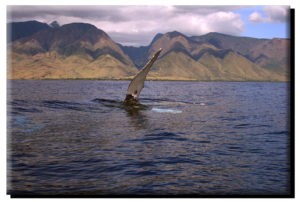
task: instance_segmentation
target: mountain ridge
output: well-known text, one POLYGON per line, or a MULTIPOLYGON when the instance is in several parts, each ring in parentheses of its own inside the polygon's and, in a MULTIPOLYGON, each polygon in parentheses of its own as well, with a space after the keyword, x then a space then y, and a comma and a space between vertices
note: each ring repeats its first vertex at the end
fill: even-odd
POLYGON ((289 81, 289 40, 277 38, 273 39, 259 39, 248 37, 238 37, 214 32, 199 36, 187 36, 177 31, 156 34, 148 46, 135 47, 118 44, 111 39, 107 33, 88 23, 72 23, 64 25, 45 28, 19 38, 8 42, 8 79, 57 79, 61 78, 68 79, 131 79, 137 72, 160 47, 163 51, 147 77, 154 80, 195 80, 212 81, 216 80, 233 81, 289 81))
POLYGON ((7 23, 7 42, 15 41, 16 40, 24 37, 29 36, 41 30, 51 28, 48 24, 39 22, 34 20, 30 21, 22 22, 15 22, 7 23))
POLYGON ((84 23, 72 23, 55 28, 42 30, 31 35, 16 40, 8 45, 8 51, 11 67, 8 72, 8 78, 19 79, 57 79, 61 78, 66 79, 85 78, 89 79, 93 78, 112 79, 117 79, 120 77, 126 77, 135 75, 137 70, 128 55, 124 53, 120 47, 103 31, 90 24, 84 23), (111 71, 111 75, 109 75, 109 68, 111 71))

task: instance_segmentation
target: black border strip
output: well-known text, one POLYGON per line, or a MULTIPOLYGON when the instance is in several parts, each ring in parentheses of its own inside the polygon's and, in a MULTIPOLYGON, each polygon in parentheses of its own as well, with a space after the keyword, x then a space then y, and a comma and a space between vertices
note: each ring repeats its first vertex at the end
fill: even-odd
POLYGON ((290 196, 291 198, 295 198, 295 9, 290 9, 290 60, 290 64, 291 70, 290 75, 290 117, 290 128, 291 132, 290 137, 290 192, 291 190, 290 196))

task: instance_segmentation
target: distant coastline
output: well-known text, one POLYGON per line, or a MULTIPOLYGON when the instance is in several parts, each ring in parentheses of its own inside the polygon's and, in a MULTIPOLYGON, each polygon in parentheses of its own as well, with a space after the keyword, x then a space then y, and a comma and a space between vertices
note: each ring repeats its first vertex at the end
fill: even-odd
MULTIPOLYGON (((233 80, 193 80, 178 80, 172 79, 174 80, 154 79, 146 79, 146 81, 150 81, 153 82, 157 81, 170 82, 264 82, 277 83, 275 82, 282 83, 290 83, 290 80, 284 81, 265 80, 239 80, 241 81, 233 80)), ((120 79, 100 79, 102 78, 97 79, 81 78, 67 79, 63 79, 57 78, 59 79, 7 79, 7 81, 16 81, 20 80, 27 81, 33 80, 34 81, 53 81, 57 80, 74 81, 78 80, 82 81, 86 80, 87 81, 130 81, 132 80, 128 78, 120 79)))
POLYGON ((277 38, 271 39, 262 39, 234 36, 213 32, 204 35, 189 37, 177 31, 168 32, 164 34, 158 33, 149 45, 140 47, 124 46, 113 41, 108 34, 91 24, 83 23, 73 23, 54 27, 35 21, 18 23, 11 23, 7 25, 12 27, 12 36, 20 36, 20 38, 13 37, 7 46, 7 79, 22 79, 55 80, 59 79, 76 80, 130 80, 142 68, 158 49, 162 48, 161 54, 149 72, 148 80, 189 81, 290 81, 289 53, 290 40, 277 38), (37 29, 32 30, 33 24, 37 29))

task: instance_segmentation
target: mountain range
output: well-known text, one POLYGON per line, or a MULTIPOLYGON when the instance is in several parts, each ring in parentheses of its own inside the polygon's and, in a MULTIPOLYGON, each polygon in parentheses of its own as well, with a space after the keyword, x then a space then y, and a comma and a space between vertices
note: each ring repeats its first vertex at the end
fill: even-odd
POLYGON ((7 59, 8 63, 7 74, 8 79, 130 79, 139 71, 159 48, 164 49, 146 78, 154 80, 188 80, 211 81, 289 81, 290 76, 289 55, 290 40, 277 38, 271 39, 262 39, 232 36, 219 33, 210 33, 199 36, 188 36, 176 31, 156 35, 148 46, 135 47, 118 44, 112 40, 108 34, 93 25, 84 23, 72 23, 61 26, 56 22, 52 22, 50 25, 35 21, 7 23, 8 30, 7 59))

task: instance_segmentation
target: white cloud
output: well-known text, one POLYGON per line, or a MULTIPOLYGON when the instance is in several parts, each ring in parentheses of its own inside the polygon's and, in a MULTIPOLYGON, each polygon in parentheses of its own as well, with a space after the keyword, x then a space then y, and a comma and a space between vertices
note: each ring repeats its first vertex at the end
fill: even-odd
POLYGON ((249 17, 249 21, 256 24, 259 23, 287 23, 287 22, 289 15, 289 7, 287 6, 264 6, 262 10, 262 11, 265 16, 264 18, 262 15, 262 14, 256 11, 252 13, 249 17))
POLYGON ((9 20, 17 21, 20 20, 30 20, 35 19, 40 21, 49 23, 57 19, 60 25, 73 22, 83 22, 90 23, 105 31, 116 41, 120 43, 148 45, 156 33, 163 33, 176 30, 186 35, 201 35, 210 32, 219 32, 227 34, 239 35, 243 32, 244 24, 239 14, 232 12, 236 9, 240 9, 240 6, 47 6, 10 6, 11 14, 9 20))
POLYGON ((267 16, 267 20, 268 22, 281 23, 286 23, 289 16, 289 7, 287 6, 265 6, 263 10, 264 12, 267 16))
POLYGON ((250 22, 254 23, 255 24, 262 22, 263 22, 263 18, 261 14, 257 12, 253 12, 249 17, 250 22))
POLYGON ((207 26, 211 29, 208 31, 212 32, 211 31, 221 32, 229 34, 237 35, 243 32, 244 30, 244 23, 241 19, 241 16, 232 12, 216 12, 218 13, 214 13, 207 16, 207 21, 206 19, 207 26))

